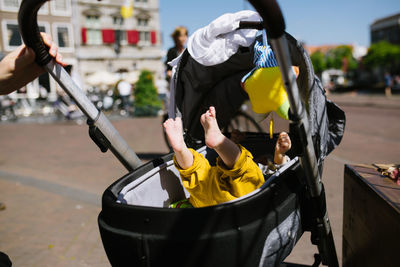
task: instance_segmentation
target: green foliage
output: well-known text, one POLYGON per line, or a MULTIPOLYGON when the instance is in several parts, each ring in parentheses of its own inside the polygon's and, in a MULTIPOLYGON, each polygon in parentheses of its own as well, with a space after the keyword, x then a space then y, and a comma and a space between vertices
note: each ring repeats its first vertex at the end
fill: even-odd
POLYGON ((156 116, 158 112, 162 107, 162 103, 159 98, 155 84, 154 86, 153 76, 151 72, 147 70, 143 70, 140 75, 135 87, 134 93, 135 99, 135 116, 156 116))
POLYGON ((321 51, 317 51, 313 53, 310 57, 313 64, 314 69, 315 73, 319 74, 323 72, 322 71, 326 69, 326 61, 325 56, 321 51))
POLYGON ((330 50, 325 54, 320 51, 313 52, 310 57, 312 61, 314 69, 316 73, 320 73, 327 69, 343 69, 345 72, 354 70, 358 68, 358 63, 354 58, 352 54, 352 48, 349 46, 344 45, 336 47, 330 50))
POLYGON ((344 71, 349 71, 357 69, 358 65, 352 54, 352 49, 351 47, 346 45, 342 45, 330 50, 327 54, 327 68, 342 69, 344 69, 344 71))
POLYGON ((394 66, 400 66, 400 45, 391 44, 386 41, 381 41, 371 45, 366 56, 364 57, 363 62, 365 66, 369 68, 378 67, 384 67, 386 70, 394 66))

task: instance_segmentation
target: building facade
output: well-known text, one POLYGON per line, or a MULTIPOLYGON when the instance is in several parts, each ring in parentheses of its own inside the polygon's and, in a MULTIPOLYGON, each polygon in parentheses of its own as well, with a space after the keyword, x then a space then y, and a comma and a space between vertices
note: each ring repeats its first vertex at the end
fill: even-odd
MULTIPOLYGON (((135 78, 142 69, 150 70, 155 74, 156 80, 164 76, 164 66, 162 62, 162 57, 159 9, 159 0, 133 0, 133 16, 123 19, 120 10, 125 0, 51 0, 43 5, 38 13, 38 23, 40 31, 48 33, 57 44, 65 62, 69 64, 72 69, 72 74, 79 74, 75 80, 82 89, 86 89, 91 86, 88 77, 98 72, 106 72, 112 75, 122 73, 130 78, 131 83, 135 82, 135 78)), ((0 0, 0 18, 1 22, 0 35, 0 59, 23 43, 18 28, 18 11, 22 0, 0 0)), ((38 79, 18 91, 18 97, 35 98, 39 97, 40 88, 45 88, 48 92, 48 97, 54 100, 59 87, 56 83, 48 74, 44 74, 38 79)))
MULTIPOLYGON (((100 2, 96 0, 78 0, 76 10, 76 29, 77 29, 75 37, 77 49, 76 56, 79 63, 79 72, 83 77, 87 77, 99 71, 108 72, 113 74, 118 73, 123 73, 130 77, 137 77, 140 70, 145 69, 149 70, 155 73, 156 78, 162 76, 164 72, 164 67, 162 61, 161 36, 160 30, 159 7, 159 0, 133 0, 133 15, 128 18, 122 18, 120 9, 125 0, 103 0, 100 2)), ((129 81, 135 82, 134 78, 129 81)))
MULTIPOLYGON (((73 66, 78 63, 75 57, 74 34, 74 30, 72 22, 72 4, 71 0, 53 0, 44 4, 40 9, 38 13, 38 24, 40 32, 45 32, 50 35, 59 47, 59 51, 63 54, 64 61, 73 66)), ((22 0, 0 0, 0 18, 1 22, 0 35, 0 52, 2 57, 19 47, 23 42, 18 29, 18 11, 22 0)), ((56 84, 52 78, 46 73, 27 86, 26 88, 22 88, 17 92, 16 97, 27 98, 39 98, 40 87, 46 89, 48 96, 52 98, 56 97, 56 84)))
POLYGON ((394 15, 378 19, 373 22, 370 26, 371 44, 376 43, 383 40, 387 41, 390 43, 400 45, 400 13, 394 15))

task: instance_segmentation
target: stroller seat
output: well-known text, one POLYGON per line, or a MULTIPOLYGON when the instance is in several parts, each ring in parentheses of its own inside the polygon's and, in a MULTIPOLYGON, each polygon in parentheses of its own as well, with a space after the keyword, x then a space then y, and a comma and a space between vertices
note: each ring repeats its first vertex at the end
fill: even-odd
MULTIPOLYGON (((146 266, 158 266, 168 263, 179 266, 268 266, 283 261, 302 234, 301 211, 300 204, 303 191, 300 181, 299 163, 296 157, 288 163, 266 181, 265 185, 249 194, 235 200, 210 207, 178 209, 168 208, 169 204, 188 197, 188 194, 181 184, 178 171, 174 167, 172 159, 173 154, 171 153, 161 159, 147 163, 133 172, 121 178, 108 188, 103 195, 102 210, 98 219, 102 240, 109 259, 113 266, 135 266, 140 264, 146 266)), ((208 157, 215 157, 214 152, 202 146, 198 151, 208 157)), ((250 151, 256 153, 257 143, 254 134, 251 138, 253 146, 246 146, 250 151)), ((266 134, 258 134, 259 141, 265 143, 266 134)))

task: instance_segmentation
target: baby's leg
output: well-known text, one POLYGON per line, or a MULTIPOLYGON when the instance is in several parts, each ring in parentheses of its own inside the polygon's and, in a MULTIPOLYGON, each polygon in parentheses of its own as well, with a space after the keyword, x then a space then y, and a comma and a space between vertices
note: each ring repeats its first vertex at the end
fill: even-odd
POLYGON ((163 125, 167 135, 170 144, 174 151, 176 158, 176 160, 182 169, 187 169, 193 165, 193 155, 187 147, 184 141, 183 135, 182 122, 180 117, 177 117, 175 120, 171 118, 165 121, 163 125))
POLYGON ((274 158, 274 163, 280 165, 286 163, 286 159, 285 154, 291 147, 291 141, 289 136, 286 132, 282 132, 279 136, 276 144, 274 158))
POLYGON ((233 142, 221 133, 216 118, 216 112, 214 107, 210 107, 208 111, 201 115, 200 121, 204 129, 205 133, 205 139, 206 145, 210 148, 214 149, 218 154, 224 163, 228 168, 232 168, 236 162, 240 157, 241 151, 239 147, 233 142))

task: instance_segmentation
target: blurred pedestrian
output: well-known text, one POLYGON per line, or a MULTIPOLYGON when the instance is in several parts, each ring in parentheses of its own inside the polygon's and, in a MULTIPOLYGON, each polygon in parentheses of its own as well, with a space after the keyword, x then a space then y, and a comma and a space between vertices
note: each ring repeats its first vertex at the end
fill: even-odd
POLYGON ((121 80, 118 84, 117 86, 118 92, 120 96, 122 102, 122 106, 121 115, 129 114, 130 105, 130 101, 129 99, 132 93, 132 87, 130 83, 124 80, 121 80))
POLYGON ((165 62, 166 68, 166 78, 168 82, 169 82, 172 75, 172 67, 168 65, 168 61, 169 62, 180 55, 184 50, 185 48, 188 36, 188 31, 186 27, 182 26, 177 26, 171 35, 172 38, 174 42, 174 47, 172 47, 168 50, 167 54, 167 58, 165 62))
POLYGON ((390 96, 392 95, 391 92, 391 88, 393 84, 393 80, 389 72, 386 72, 384 77, 385 87, 385 94, 386 96, 390 96))
MULTIPOLYGON (((0 95, 8 94, 24 86, 45 72, 44 68, 36 64, 34 51, 24 45, 22 45, 15 50, 4 57, 0 62, 0 95)), ((62 55, 58 53, 58 47, 52 40, 50 36, 44 33, 41 33, 44 42, 49 48, 49 54, 56 59, 57 62, 63 66, 68 65, 62 61, 62 55)))

